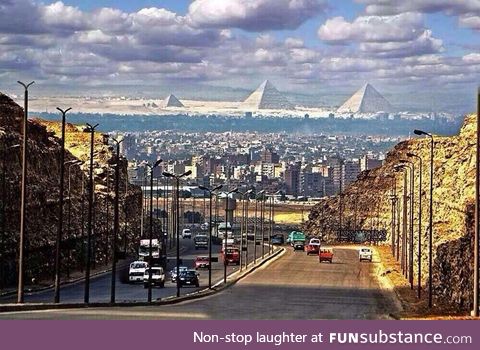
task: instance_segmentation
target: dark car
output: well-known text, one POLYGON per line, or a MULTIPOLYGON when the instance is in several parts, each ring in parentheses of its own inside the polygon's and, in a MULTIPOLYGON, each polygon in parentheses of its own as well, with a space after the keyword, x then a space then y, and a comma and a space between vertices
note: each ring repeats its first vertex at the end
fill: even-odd
POLYGON ((283 245, 284 243, 284 236, 279 234, 276 234, 271 236, 271 244, 276 245, 283 245))
POLYGON ((199 274, 194 270, 188 270, 186 271, 180 272, 180 276, 179 281, 180 286, 192 286, 199 287, 199 274))

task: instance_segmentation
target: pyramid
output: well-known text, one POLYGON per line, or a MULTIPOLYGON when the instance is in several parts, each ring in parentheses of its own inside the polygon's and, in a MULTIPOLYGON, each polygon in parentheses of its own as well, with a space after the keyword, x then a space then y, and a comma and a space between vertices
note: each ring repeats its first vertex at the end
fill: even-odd
POLYGON ((339 113, 366 113, 389 112, 393 112, 393 108, 389 102, 371 85, 367 83, 343 104, 337 111, 339 113))
POLYGON ((243 102, 242 106, 246 109, 251 109, 255 110, 262 109, 294 109, 294 107, 275 87, 270 81, 266 80, 243 102))
POLYGON ((174 107, 184 107, 184 106, 177 98, 177 97, 172 94, 170 94, 163 102, 162 106, 163 108, 174 107))

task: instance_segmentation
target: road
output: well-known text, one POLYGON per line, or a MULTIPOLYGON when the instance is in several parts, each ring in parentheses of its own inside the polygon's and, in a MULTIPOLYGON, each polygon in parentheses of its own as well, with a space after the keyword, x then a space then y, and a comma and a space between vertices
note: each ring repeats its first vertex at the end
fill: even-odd
POLYGON ((358 254, 355 247, 334 247, 334 263, 319 263, 317 256, 307 256, 302 252, 293 252, 289 247, 281 258, 267 264, 229 288, 215 295, 201 299, 165 306, 143 306, 127 308, 73 309, 1 314, 0 318, 47 319, 197 319, 368 319, 389 318, 388 314, 395 311, 394 295, 381 289, 375 276, 378 261, 370 262, 358 262, 358 254))
MULTIPOLYGON (((148 290, 143 288, 143 284, 134 284, 122 283, 121 276, 127 273, 128 268, 126 267, 122 270, 120 268, 117 274, 116 293, 116 302, 146 302, 148 290)), ((111 273, 105 273, 91 279, 90 286, 90 302, 110 302, 111 278, 111 273)), ((84 299, 84 290, 85 286, 83 281, 67 285, 61 287, 61 302, 66 303, 83 303, 84 299)), ((193 239, 181 239, 181 245, 184 251, 181 255, 182 265, 193 269, 195 257, 201 255, 208 255, 208 250, 195 250, 194 246, 193 239)), ((165 288, 152 287, 152 299, 154 300, 176 295, 176 284, 171 282, 169 276, 168 272, 176 266, 176 260, 169 258, 167 269, 165 288)), ((212 246, 213 256, 219 257, 219 262, 212 263, 212 285, 223 279, 223 263, 219 255, 220 245, 212 246)), ((49 289, 44 291, 25 294, 25 303, 44 302, 52 302, 53 298, 53 290, 49 289)), ((208 287, 208 269, 199 270, 200 276, 200 288, 190 287, 181 288, 181 296, 208 287)), ((11 295, 0 298, 0 303, 12 303, 16 302, 16 295, 11 295)), ((253 253, 254 249, 253 242, 249 242, 249 256, 250 262, 253 258, 253 253)), ((230 274, 238 270, 239 266, 229 265, 226 272, 230 274)), ((257 246, 257 258, 261 256, 261 246, 257 246)), ((265 249, 265 255, 268 251, 267 246, 265 249)))

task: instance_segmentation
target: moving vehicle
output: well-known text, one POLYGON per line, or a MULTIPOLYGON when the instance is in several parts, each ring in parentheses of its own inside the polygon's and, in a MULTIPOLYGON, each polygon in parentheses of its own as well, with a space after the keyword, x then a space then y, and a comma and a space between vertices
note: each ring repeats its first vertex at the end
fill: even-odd
POLYGON ((209 244, 208 236, 206 235, 196 235, 194 238, 195 249, 208 249, 208 242, 209 244))
POLYGON ((231 263, 238 265, 240 264, 240 252, 239 248, 235 247, 231 247, 227 246, 226 251, 227 252, 222 252, 222 256, 224 263, 228 264, 231 263))
POLYGON ((364 247, 359 249, 359 261, 367 260, 370 262, 372 262, 372 257, 373 253, 371 248, 368 248, 364 247))
POLYGON ((158 239, 152 239, 152 257, 153 261, 149 262, 150 256, 150 240, 148 239, 141 239, 140 242, 139 253, 138 251, 139 260, 144 261, 146 261, 150 263, 150 265, 154 265, 154 262, 159 260, 160 258, 160 252, 161 248, 160 243, 158 239))
POLYGON ((333 249, 331 248, 320 248, 318 256, 319 256, 319 263, 326 261, 332 263, 333 259, 333 249))
MULTIPOLYGON (((170 272, 170 274, 171 282, 174 283, 176 282, 177 270, 175 266, 170 272)), ((184 266, 180 266, 179 268, 179 272, 181 273, 187 270, 188 270, 188 268, 184 266)))
POLYGON ((191 239, 192 235, 192 233, 190 229, 183 229, 182 234, 182 238, 185 239, 191 239))
MULTIPOLYGON (((305 234, 302 232, 297 231, 292 231, 289 235, 288 234, 287 243, 290 243, 293 247, 293 243, 296 242, 303 242, 303 244, 305 244, 306 238, 305 234)), ((303 250, 303 247, 302 248, 303 250)))
POLYGON ((314 254, 316 255, 319 254, 320 246, 321 245, 320 240, 316 238, 312 238, 309 242, 305 247, 305 250, 307 255, 314 254))
POLYGON ((209 268, 210 264, 210 261, 208 256, 197 256, 194 263, 195 269, 204 268, 209 268))
POLYGON ((146 269, 147 267, 148 269, 148 263, 144 261, 135 261, 130 264, 129 269, 128 279, 129 283, 142 282, 143 282, 144 278, 144 273, 146 269))
POLYGON ((145 269, 145 270, 143 278, 144 284, 144 288, 148 288, 149 284, 149 276, 151 270, 151 284, 152 286, 157 285, 161 288, 165 287, 164 286, 165 280, 165 275, 164 271, 162 267, 152 267, 145 269))
POLYGON ((192 286, 199 287, 199 274, 194 270, 188 270, 181 272, 179 278, 179 283, 181 287, 187 285, 192 286))
POLYGON ((281 234, 276 234, 271 236, 271 244, 276 245, 283 245, 284 243, 284 236, 281 234))

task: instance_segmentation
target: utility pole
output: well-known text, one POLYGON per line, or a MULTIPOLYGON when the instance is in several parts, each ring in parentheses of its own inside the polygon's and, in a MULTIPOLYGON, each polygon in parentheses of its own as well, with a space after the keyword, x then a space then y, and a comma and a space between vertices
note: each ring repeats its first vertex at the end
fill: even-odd
POLYGON ((26 231, 26 225, 25 221, 26 217, 26 204, 27 182, 27 158, 28 150, 27 152, 28 140, 28 88, 34 83, 33 81, 28 84, 18 81, 18 83, 24 87, 24 107, 23 130, 22 166, 22 176, 21 199, 20 222, 19 249, 18 287, 17 296, 17 303, 24 303, 24 250, 26 231))

